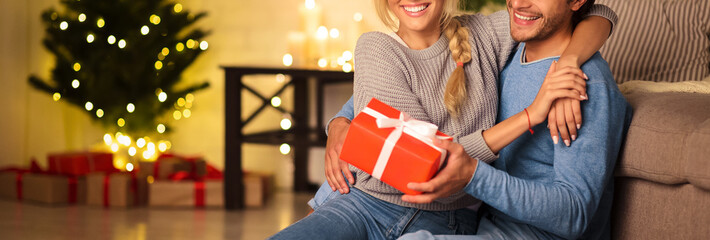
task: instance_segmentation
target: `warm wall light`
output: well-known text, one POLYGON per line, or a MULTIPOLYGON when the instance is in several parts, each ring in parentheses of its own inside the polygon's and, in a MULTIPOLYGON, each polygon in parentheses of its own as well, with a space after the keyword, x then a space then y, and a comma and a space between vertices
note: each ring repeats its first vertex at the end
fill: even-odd
POLYGON ((290 67, 293 63, 293 57, 292 55, 287 53, 283 57, 283 62, 284 66, 290 67))

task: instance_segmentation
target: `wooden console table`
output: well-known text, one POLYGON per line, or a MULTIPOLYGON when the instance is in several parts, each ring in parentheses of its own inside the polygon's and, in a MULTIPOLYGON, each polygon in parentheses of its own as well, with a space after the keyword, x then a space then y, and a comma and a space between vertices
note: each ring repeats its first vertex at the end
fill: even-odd
MULTIPOLYGON (((283 143, 290 143, 294 158, 294 191, 309 191, 308 174, 308 149, 312 146, 325 146, 326 138, 322 122, 323 116, 323 93, 324 85, 335 83, 353 82, 353 74, 340 71, 312 70, 287 68, 236 67, 227 66, 221 66, 225 71, 225 152, 224 175, 224 187, 225 209, 232 210, 244 208, 244 193, 242 161, 242 143, 255 143, 279 145, 283 143), (292 117, 292 127, 288 130, 277 130, 251 134, 243 134, 243 128, 263 110, 271 106, 270 99, 284 91, 290 85, 294 85, 294 111, 290 113, 292 117), (242 81, 243 76, 257 74, 282 74, 291 76, 290 80, 272 96, 263 96, 251 87, 246 85, 242 81), (246 90, 254 94, 262 100, 261 105, 253 114, 242 120, 242 90, 246 90), (309 127, 310 108, 309 99, 310 94, 316 94, 316 111, 317 121, 315 128, 309 127), (309 81, 314 81, 316 86, 316 93, 311 93, 308 86, 309 81)), ((279 111, 286 113, 285 109, 274 107, 279 111)))

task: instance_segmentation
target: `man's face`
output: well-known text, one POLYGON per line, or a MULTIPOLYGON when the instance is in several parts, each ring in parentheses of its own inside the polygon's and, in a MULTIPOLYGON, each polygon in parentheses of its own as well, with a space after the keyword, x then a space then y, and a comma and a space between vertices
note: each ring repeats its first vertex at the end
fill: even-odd
POLYGON ((571 23, 571 17, 573 13, 573 1, 563 0, 507 0, 507 8, 509 13, 510 21, 511 36, 515 41, 522 42, 545 39, 563 27, 568 27, 571 23))

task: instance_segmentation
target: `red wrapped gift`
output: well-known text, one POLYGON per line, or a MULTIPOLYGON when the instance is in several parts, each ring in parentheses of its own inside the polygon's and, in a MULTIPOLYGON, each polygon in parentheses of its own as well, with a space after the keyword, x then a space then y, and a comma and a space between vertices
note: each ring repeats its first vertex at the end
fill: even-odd
POLYGON ((395 109, 373 98, 363 110, 352 121, 341 152, 340 158, 378 179, 407 194, 420 194, 420 192, 412 190, 405 186, 410 182, 425 182, 431 179, 436 173, 445 159, 446 151, 433 144, 433 138, 446 139, 452 138, 437 130, 438 127, 433 124, 409 118, 406 114, 395 109))
POLYGON ((49 167, 48 173, 53 174, 60 174, 78 176, 85 175, 92 172, 115 172, 119 171, 113 166, 113 154, 109 153, 93 152, 77 152, 75 153, 68 153, 52 154, 48 155, 49 167))

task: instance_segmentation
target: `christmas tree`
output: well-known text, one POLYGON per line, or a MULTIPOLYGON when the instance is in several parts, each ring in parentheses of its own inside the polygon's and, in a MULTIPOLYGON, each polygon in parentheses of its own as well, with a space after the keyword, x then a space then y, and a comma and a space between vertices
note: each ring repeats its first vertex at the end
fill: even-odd
POLYGON ((160 0, 61 0, 64 10, 47 9, 41 16, 47 32, 42 44, 57 58, 49 80, 44 80, 34 75, 29 77, 29 83, 34 87, 51 95, 55 101, 65 101, 84 109, 94 119, 100 122, 109 131, 117 131, 136 136, 162 134, 169 129, 168 120, 189 117, 194 92, 209 87, 207 82, 179 87, 182 72, 208 47, 207 42, 201 40, 207 35, 206 31, 191 26, 207 14, 203 13, 191 14, 181 4, 160 0))

